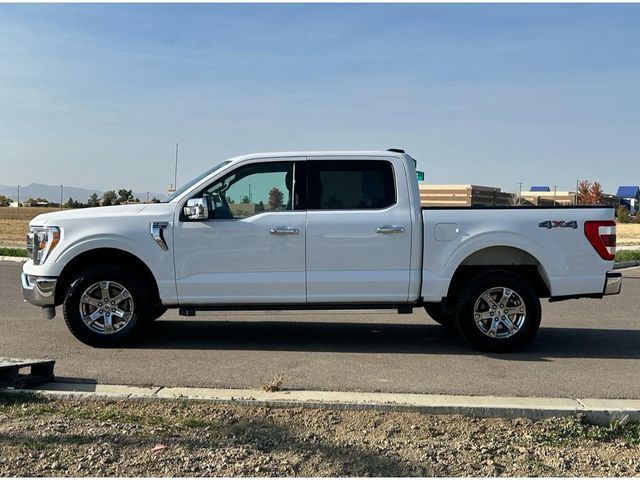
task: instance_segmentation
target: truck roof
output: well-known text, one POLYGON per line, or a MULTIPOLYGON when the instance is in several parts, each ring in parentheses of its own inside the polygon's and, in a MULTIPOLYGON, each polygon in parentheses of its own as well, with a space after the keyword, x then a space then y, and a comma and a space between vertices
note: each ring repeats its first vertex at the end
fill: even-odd
POLYGON ((354 157, 361 156, 400 157, 408 157, 408 154, 394 151, 382 150, 363 150, 361 151, 304 151, 282 152, 268 152, 247 154, 230 158, 229 161, 233 162, 245 160, 264 158, 299 157, 311 156, 354 157))

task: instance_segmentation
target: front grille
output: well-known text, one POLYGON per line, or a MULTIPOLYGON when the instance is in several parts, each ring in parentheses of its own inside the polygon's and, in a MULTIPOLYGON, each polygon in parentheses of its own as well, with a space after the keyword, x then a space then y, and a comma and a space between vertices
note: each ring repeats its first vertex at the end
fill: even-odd
POLYGON ((28 233, 26 239, 26 247, 27 253, 29 258, 33 258, 34 242, 34 234, 32 233, 28 233))

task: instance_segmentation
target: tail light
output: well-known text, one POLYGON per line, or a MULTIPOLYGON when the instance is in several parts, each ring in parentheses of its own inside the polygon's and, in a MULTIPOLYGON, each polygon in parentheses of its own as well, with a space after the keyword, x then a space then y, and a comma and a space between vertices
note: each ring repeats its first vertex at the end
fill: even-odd
POLYGON ((585 236, 602 259, 609 261, 614 260, 616 251, 616 225, 614 221, 610 220, 611 221, 586 221, 584 225, 585 236))

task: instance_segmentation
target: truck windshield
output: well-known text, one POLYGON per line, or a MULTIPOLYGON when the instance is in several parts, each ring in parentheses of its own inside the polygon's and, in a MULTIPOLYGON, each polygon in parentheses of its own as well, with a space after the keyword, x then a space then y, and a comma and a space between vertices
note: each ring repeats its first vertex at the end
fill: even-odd
POLYGON ((194 178, 190 181, 185 184, 162 200, 162 203, 167 203, 171 201, 211 174, 218 170, 231 161, 223 161, 215 166, 194 178))

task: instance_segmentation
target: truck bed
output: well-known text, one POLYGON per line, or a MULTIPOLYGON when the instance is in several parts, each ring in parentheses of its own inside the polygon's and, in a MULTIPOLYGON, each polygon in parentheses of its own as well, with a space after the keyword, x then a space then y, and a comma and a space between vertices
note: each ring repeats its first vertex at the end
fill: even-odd
POLYGON ((424 227, 423 264, 421 296, 427 301, 437 302, 446 296, 452 277, 461 266, 485 265, 529 265, 537 269, 545 283, 551 297, 586 296, 603 293, 605 273, 612 268, 612 261, 602 260, 585 235, 584 227, 585 221, 608 221, 614 218, 613 207, 591 206, 547 207, 501 207, 422 207, 422 214, 424 227))

